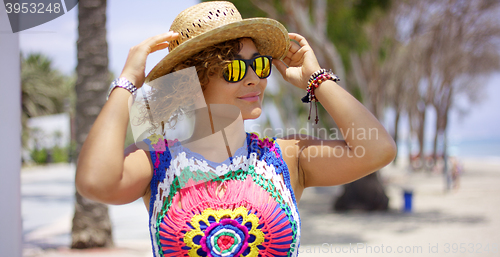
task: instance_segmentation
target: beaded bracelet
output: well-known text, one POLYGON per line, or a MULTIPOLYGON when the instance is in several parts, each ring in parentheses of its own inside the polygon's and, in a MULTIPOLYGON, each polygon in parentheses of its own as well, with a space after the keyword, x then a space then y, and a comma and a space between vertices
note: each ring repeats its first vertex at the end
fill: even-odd
POLYGON ((317 105, 318 100, 315 95, 314 93, 314 89, 318 87, 321 83, 327 80, 331 80, 335 82, 339 81, 340 80, 331 70, 321 69, 312 74, 308 82, 307 90, 307 94, 301 100, 305 103, 310 103, 310 106, 308 120, 310 120, 311 111, 312 107, 312 102, 315 101, 316 117, 315 121, 317 125, 319 120, 318 116, 317 105))
POLYGON ((317 71, 312 74, 309 79, 308 84, 309 84, 316 78, 320 75, 329 71, 326 69, 321 69, 317 71))

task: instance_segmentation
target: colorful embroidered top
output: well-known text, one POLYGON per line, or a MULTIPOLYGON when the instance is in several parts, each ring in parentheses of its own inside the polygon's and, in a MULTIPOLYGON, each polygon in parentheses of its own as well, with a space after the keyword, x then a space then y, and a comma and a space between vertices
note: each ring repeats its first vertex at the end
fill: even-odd
POLYGON ((173 256, 207 256, 211 257, 248 256, 297 256, 300 242, 300 220, 294 194, 291 186, 288 168, 281 155, 281 150, 275 139, 266 138, 262 139, 255 133, 246 133, 246 145, 236 151, 233 157, 222 163, 216 163, 205 159, 199 154, 190 151, 178 142, 167 141, 157 136, 151 136, 144 141, 149 144, 151 157, 154 167, 154 175, 151 182, 150 217, 150 230, 154 257, 173 256))

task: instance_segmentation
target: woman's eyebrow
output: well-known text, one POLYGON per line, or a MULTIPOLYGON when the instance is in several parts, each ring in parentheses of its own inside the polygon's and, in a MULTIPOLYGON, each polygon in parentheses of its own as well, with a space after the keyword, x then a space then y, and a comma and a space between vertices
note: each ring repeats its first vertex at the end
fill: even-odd
MULTIPOLYGON (((258 56, 262 55, 258 52, 255 52, 252 56, 252 58, 258 56)), ((239 54, 238 53, 235 57, 239 59, 243 59, 241 55, 239 54)))

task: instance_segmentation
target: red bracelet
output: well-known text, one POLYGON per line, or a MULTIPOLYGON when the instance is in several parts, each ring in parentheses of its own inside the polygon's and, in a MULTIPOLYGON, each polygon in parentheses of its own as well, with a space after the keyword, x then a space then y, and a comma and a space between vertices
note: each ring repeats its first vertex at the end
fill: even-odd
POLYGON ((327 71, 326 69, 322 69, 317 71, 313 74, 309 80, 307 88, 307 94, 301 100, 305 103, 310 103, 310 107, 308 119, 309 121, 312 107, 312 102, 315 101, 316 117, 315 121, 317 125, 319 120, 318 116, 317 105, 318 100, 315 95, 314 93, 314 89, 318 87, 321 83, 327 80, 331 80, 335 82, 339 81, 340 80, 331 70, 327 71))

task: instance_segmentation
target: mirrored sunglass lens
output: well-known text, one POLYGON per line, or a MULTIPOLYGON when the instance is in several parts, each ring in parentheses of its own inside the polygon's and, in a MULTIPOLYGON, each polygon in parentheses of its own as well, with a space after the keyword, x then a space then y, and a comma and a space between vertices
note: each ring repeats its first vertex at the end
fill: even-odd
POLYGON ((267 57, 262 56, 255 59, 253 65, 254 65, 256 74, 261 78, 266 78, 270 73, 271 67, 270 63, 270 59, 267 57))
POLYGON ((246 66, 244 62, 240 60, 234 60, 230 63, 229 63, 227 68, 224 73, 224 76, 227 81, 236 82, 242 79, 244 76, 246 72, 246 66))

